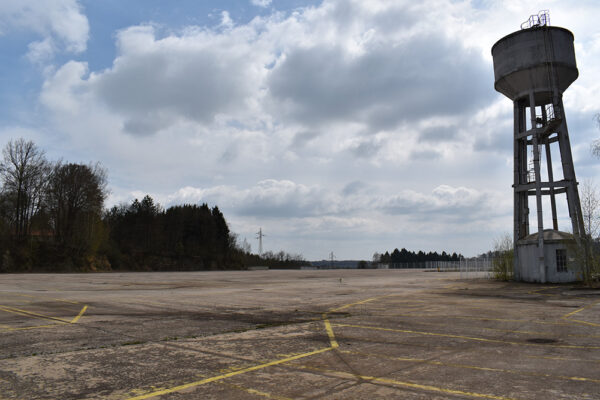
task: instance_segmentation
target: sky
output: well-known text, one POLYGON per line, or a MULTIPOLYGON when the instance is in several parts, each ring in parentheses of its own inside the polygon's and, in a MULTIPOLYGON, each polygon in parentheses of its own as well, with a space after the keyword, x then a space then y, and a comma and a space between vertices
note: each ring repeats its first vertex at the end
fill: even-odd
POLYGON ((257 231, 262 227, 264 249, 301 254, 308 260, 326 259, 332 251, 337 259, 370 259, 374 253, 403 247, 412 250, 459 252, 469 257, 492 249, 495 240, 512 230, 512 101, 495 92, 491 48, 497 40, 519 29, 521 23, 541 9, 550 9, 550 23, 573 31, 580 78, 563 94, 578 181, 588 180, 598 176, 600 161, 590 154, 590 143, 600 135, 593 116, 600 112, 600 32, 597 27, 600 2, 589 0, 566 1, 414 0, 205 0, 0 0, 0 146, 19 137, 34 141, 50 159, 84 163, 99 162, 108 170, 108 207, 148 195, 165 207, 182 203, 216 205, 223 211, 232 231, 258 251, 257 231))

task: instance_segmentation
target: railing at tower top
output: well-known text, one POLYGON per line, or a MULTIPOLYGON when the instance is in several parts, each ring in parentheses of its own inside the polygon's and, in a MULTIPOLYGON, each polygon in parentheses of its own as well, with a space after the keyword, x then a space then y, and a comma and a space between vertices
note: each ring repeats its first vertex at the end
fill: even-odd
POLYGON ((531 15, 528 20, 521 24, 521 29, 526 29, 545 26, 550 26, 550 21, 549 10, 542 10, 536 15, 531 15))

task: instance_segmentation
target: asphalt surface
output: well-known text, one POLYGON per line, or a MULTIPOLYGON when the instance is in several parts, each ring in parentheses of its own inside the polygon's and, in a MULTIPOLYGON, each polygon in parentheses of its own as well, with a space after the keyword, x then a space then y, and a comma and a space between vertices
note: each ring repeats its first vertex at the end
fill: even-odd
POLYGON ((0 275, 0 399, 456 399, 600 399, 600 292, 571 285, 541 285, 498 282, 485 279, 460 279, 460 274, 404 270, 330 270, 326 271, 263 271, 146 273, 0 275))

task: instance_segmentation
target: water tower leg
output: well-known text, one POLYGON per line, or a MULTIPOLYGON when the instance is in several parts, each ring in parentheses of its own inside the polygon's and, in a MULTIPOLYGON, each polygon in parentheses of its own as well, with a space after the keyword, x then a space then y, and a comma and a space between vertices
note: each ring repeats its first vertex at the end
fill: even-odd
POLYGON ((529 235, 529 226, 528 187, 527 158, 527 138, 522 136, 526 129, 526 101, 522 99, 514 101, 514 175, 514 182, 513 186, 514 194, 514 225, 513 229, 514 251, 514 279, 518 281, 523 278, 523 269, 528 267, 521 264, 527 262, 526 258, 521 259, 519 252, 519 241, 529 235))
POLYGON ((561 115, 561 120, 559 128, 557 130, 561 159, 563 167, 563 173, 564 179, 567 183, 566 192, 569 214, 571 219, 573 235, 577 238, 585 233, 583 220, 577 186, 577 182, 575 174, 570 143, 567 125, 563 112, 562 95, 558 101, 558 105, 561 115))
MULTIPOLYGON (((553 170, 551 152, 551 148, 549 138, 549 134, 544 140, 546 159, 547 163, 548 181, 550 183, 549 192, 551 204, 552 220, 554 230, 558 231, 558 221, 557 216, 556 203, 555 190, 553 184, 554 183, 553 170)), ((549 123, 545 105, 542 108, 542 116, 543 124, 545 125, 549 123)))
MULTIPOLYGON (((550 195, 553 227, 554 230, 558 230, 558 223, 556 205, 555 191, 553 186, 550 186, 549 191, 550 195)), ((553 174, 551 153, 551 149, 550 144, 546 138, 545 144, 545 148, 547 164, 548 176, 549 183, 552 185, 554 181, 553 180, 553 174)))
POLYGON ((520 165, 519 160, 520 140, 517 139, 517 136, 520 132, 519 119, 521 112, 521 108, 518 101, 513 101, 514 111, 513 109, 514 117, 514 160, 513 164, 514 172, 514 182, 513 186, 514 194, 514 206, 513 211, 514 215, 513 236, 513 273, 514 279, 518 281, 521 279, 519 257, 517 244, 520 237, 521 215, 522 209, 520 200, 521 198, 520 194, 517 189, 519 183, 520 165))
POLYGON ((537 122, 536 119, 536 106, 534 93, 532 90, 529 95, 529 99, 531 124, 533 134, 532 136, 533 156, 535 180, 535 188, 538 229, 538 252, 539 272, 540 282, 544 283, 546 281, 545 274, 544 249, 542 200, 541 185, 540 162, 538 140, 538 133, 536 129, 537 122))

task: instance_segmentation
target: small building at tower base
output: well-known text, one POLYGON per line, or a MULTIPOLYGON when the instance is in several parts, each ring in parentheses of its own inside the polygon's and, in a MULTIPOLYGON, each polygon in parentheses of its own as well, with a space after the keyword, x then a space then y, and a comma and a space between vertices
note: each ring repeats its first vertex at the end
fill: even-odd
POLYGON ((548 283, 558 283, 573 282, 579 280, 579 272, 572 269, 572 262, 568 262, 574 258, 574 254, 576 247, 576 242, 574 236, 569 233, 551 229, 545 229, 543 233, 544 266, 540 267, 538 243, 539 243, 538 232, 531 234, 520 240, 516 243, 517 254, 515 258, 515 263, 514 278, 518 281, 548 283))

